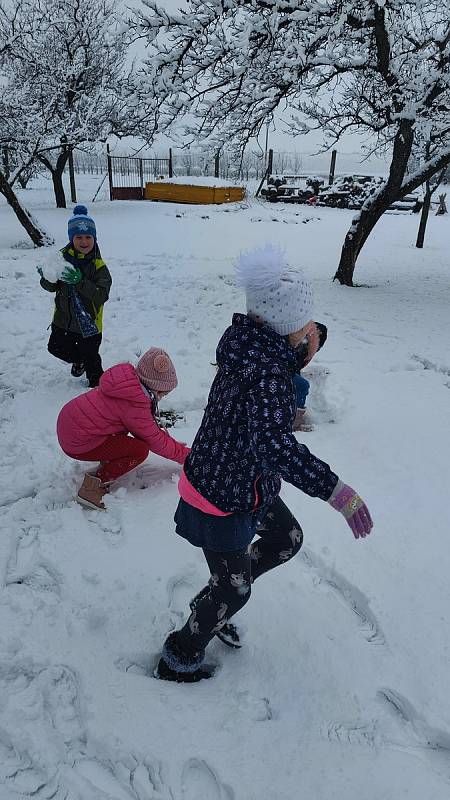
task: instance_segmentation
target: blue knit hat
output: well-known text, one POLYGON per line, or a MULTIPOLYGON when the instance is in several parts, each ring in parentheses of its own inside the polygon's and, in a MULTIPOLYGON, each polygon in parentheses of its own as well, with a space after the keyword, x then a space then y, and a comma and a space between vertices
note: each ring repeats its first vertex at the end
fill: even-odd
POLYGON ((96 241, 96 228, 95 223, 92 217, 88 215, 88 211, 85 205, 76 205, 73 211, 73 215, 68 222, 68 234, 69 240, 72 244, 74 235, 92 235, 96 241))

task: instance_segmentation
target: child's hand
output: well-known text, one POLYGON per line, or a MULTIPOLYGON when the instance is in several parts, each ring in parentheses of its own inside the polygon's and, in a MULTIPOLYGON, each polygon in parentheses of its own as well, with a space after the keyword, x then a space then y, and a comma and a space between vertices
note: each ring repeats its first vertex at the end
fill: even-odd
POLYGON ((74 285, 80 282, 82 278, 81 270, 77 267, 67 266, 64 270, 60 277, 60 280, 68 284, 74 285))
POLYGON ((363 538, 371 533, 373 523, 368 508, 360 496, 349 486, 339 480, 331 496, 328 501, 332 507, 343 515, 352 531, 355 538, 363 538))
POLYGON ((305 332, 308 344, 308 349, 304 364, 306 366, 311 360, 318 350, 320 342, 319 336, 319 332, 315 323, 316 322, 311 322, 308 326, 305 332))

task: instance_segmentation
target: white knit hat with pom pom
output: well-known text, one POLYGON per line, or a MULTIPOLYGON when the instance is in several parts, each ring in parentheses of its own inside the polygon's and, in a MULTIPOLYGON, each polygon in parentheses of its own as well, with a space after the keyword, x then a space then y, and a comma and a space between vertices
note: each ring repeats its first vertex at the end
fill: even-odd
POLYGON ((267 244, 261 247, 240 254, 236 262, 236 283, 245 289, 246 294, 247 314, 255 320, 266 324, 282 336, 301 330, 312 318, 313 302, 312 290, 301 271, 293 269, 288 265, 285 252, 278 246, 267 244))

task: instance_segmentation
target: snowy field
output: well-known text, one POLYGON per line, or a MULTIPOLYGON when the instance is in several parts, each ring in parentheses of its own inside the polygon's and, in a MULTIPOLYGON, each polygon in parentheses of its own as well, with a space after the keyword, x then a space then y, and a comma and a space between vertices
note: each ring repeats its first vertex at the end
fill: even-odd
MULTIPOLYGON (((166 348, 176 364, 180 385, 165 404, 186 415, 173 434, 190 444, 199 424, 214 372, 215 347, 234 310, 244 311, 243 293, 234 287, 232 261, 238 251, 269 240, 284 245, 293 264, 302 266, 316 292, 315 318, 329 325, 329 341, 310 367, 310 410, 317 427, 302 440, 366 499, 376 525, 369 539, 355 542, 343 518, 324 503, 285 485, 281 494, 303 526, 306 541, 298 558, 259 580, 239 620, 246 637, 242 651, 232 651, 215 641, 209 657, 220 665, 215 679, 191 686, 165 683, 147 675, 168 631, 182 624, 188 601, 208 578, 203 554, 175 535, 172 518, 177 502, 178 466, 153 456, 108 496, 106 513, 83 510, 73 499, 85 467, 66 458, 57 445, 54 422, 62 405, 86 387, 83 380, 71 378, 68 367, 45 351, 53 299, 40 288, 35 268, 40 259, 5 203, 0 204, 1 397, 0 674, 0 800, 411 800, 444 800, 450 796, 449 577, 450 320, 450 217, 431 217, 424 251, 414 249, 418 216, 385 215, 365 248, 354 278, 365 286, 350 291, 331 282, 351 212, 265 204, 252 199, 233 206, 186 206, 101 200, 91 205, 97 181, 80 178, 79 200, 87 203, 96 220, 100 248, 114 278, 111 298, 105 307, 104 366, 135 359, 152 344, 166 348)), ((67 211, 54 209, 49 185, 42 182, 20 195, 56 240, 55 251, 66 243, 67 211)))

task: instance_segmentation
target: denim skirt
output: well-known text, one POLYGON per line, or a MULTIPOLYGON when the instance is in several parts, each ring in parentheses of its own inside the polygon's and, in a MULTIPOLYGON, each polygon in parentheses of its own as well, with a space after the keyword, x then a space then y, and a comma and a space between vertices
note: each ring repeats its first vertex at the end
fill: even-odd
POLYGON ((177 533, 195 546, 216 552, 226 552, 242 550, 246 549, 254 537, 257 529, 267 512, 263 506, 254 512, 234 513, 227 516, 218 516, 205 513, 199 510, 180 499, 174 518, 177 533))

